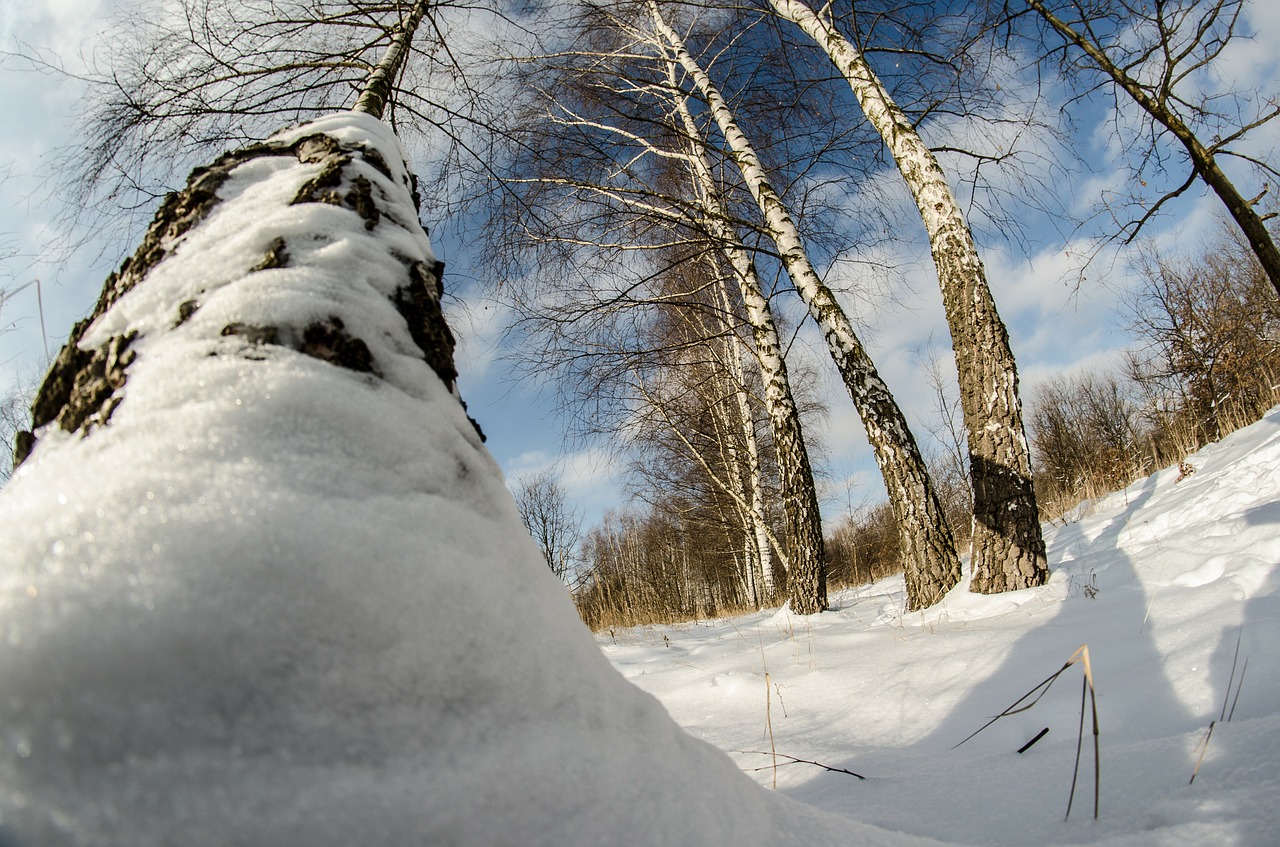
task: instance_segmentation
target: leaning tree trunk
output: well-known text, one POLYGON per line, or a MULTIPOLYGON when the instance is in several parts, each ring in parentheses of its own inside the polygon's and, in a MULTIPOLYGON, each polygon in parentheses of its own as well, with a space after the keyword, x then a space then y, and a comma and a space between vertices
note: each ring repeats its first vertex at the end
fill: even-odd
POLYGON ((352 110, 381 119, 387 103, 391 102, 396 78, 400 74, 408 59, 412 40, 430 5, 429 0, 416 0, 408 13, 391 34, 391 41, 377 65, 372 70, 352 110))
POLYGON ((731 155, 764 216, 766 230, 776 245, 781 261, 822 332, 830 352, 862 420, 883 477, 899 530, 906 570, 907 606, 912 610, 934 604, 960 580, 961 570, 949 525, 907 421, 853 329, 851 322, 809 261, 799 233, 779 195, 769 182, 759 159, 715 85, 651 2, 649 7, 658 31, 705 99, 730 149, 731 155))
POLYGON ((828 20, 822 18, 800 0, 769 0, 778 15, 796 24, 824 50, 848 83, 870 122, 884 139, 918 207, 929 238, 954 349, 969 448, 974 512, 971 565, 973 591, 994 593, 1044 584, 1049 574, 1031 475, 1029 451, 1024 429, 1016 366, 1004 323, 999 317, 972 234, 937 160, 860 53, 828 20))

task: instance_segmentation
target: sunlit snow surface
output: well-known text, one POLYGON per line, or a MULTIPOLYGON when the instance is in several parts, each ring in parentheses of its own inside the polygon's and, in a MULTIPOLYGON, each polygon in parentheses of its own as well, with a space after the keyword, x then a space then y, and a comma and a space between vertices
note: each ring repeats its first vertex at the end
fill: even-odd
POLYGON ((904 615, 900 578, 834 595, 835 612, 806 618, 771 612, 712 624, 607 632, 598 639, 611 661, 633 682, 657 696, 691 733, 721 746, 765 785, 774 779, 766 719, 766 676, 773 695, 768 714, 777 752, 862 773, 866 781, 803 764, 783 764, 777 771, 778 790, 810 804, 866 822, 964 844, 1280 845, 1280 411, 1190 458, 1197 472, 1178 483, 1178 468, 1166 469, 1047 528, 1053 578, 1047 587, 988 597, 973 595, 961 584, 939 607, 904 615), (956 750, 954 746, 1059 669, 1081 645, 1088 643, 1097 690, 1101 759, 1100 819, 1092 820, 1094 770, 1089 718, 1072 816, 1064 823, 1079 729, 1082 676, 1079 666, 1067 670, 1033 709, 1001 720, 956 750), (1194 784, 1190 783, 1210 721, 1217 721, 1194 784), (1020 756, 1016 751, 1047 726, 1050 733, 1020 756), (1227 693, 1239 638, 1235 683, 1227 693))
POLYGON ((317 168, 283 156, 247 162, 219 191, 223 201, 151 275, 100 319, 87 344, 132 327, 141 331, 122 402, 108 424, 83 437, 49 430, 0 496, 0 843, 3 847, 191 845, 396 845, 806 844, 844 840, 889 845, 919 842, 819 813, 756 787, 726 756, 680 731, 658 704, 611 669, 522 528, 500 473, 459 405, 416 351, 403 320, 387 301, 410 261, 432 255, 410 199, 399 146, 384 125, 360 115, 338 115, 291 133, 329 132, 345 142, 374 145, 393 169, 392 180, 361 164, 384 208, 375 228, 345 206, 288 203, 317 168), (281 345, 253 345, 220 332, 230 322, 292 326, 334 315, 368 345, 381 377, 346 370, 281 345), (275 237, 283 235, 291 258, 286 268, 251 272, 275 237), (175 327, 179 303, 202 303, 190 319, 175 327))

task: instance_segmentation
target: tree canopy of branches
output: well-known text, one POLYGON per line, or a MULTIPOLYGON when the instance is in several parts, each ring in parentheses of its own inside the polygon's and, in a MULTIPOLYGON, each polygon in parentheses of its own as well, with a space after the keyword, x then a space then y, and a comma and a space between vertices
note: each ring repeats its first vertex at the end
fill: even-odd
POLYGON ((406 145, 425 138, 435 147, 417 166, 441 165, 437 183, 456 176, 461 160, 482 160, 486 135, 476 128, 496 121, 501 111, 489 108, 500 89, 492 75, 481 85, 491 53, 479 33, 478 20, 502 34, 515 29, 494 3, 354 0, 175 0, 155 6, 121 8, 101 52, 106 65, 89 77, 89 94, 82 117, 82 143, 69 152, 65 178, 81 206, 109 217, 114 208, 146 209, 198 163, 223 149, 263 139, 278 128, 349 107, 386 117, 406 145))
POLYGON ((551 470, 517 477, 514 493, 518 511, 524 525, 537 544, 549 568, 562 581, 573 584, 575 576, 574 571, 583 534, 583 519, 580 511, 571 505, 555 474, 551 470))
POLYGON ((1280 296, 1280 252, 1265 222, 1274 215, 1256 210, 1280 174, 1272 158, 1275 150, 1258 150, 1253 138, 1280 115, 1280 91, 1244 90, 1217 66, 1232 40, 1242 38, 1244 0, 1181 2, 1177 0, 1106 0, 1102 2, 1026 0, 1017 7, 1031 10, 1045 26, 1039 35, 1047 59, 1057 59, 1059 69, 1071 77, 1084 77, 1085 88, 1112 86, 1116 114, 1114 126, 1122 147, 1133 156, 1132 177, 1106 201, 1124 238, 1131 241, 1151 218, 1199 181, 1214 192, 1247 241, 1275 291, 1280 296), (1237 162, 1255 171, 1255 196, 1247 199, 1223 166, 1223 160, 1237 162), (1139 209, 1132 218, 1124 210, 1139 209))
POLYGON ((1080 501, 1123 487, 1158 468, 1178 463, 1200 447, 1260 418, 1280 397, 1280 310, 1266 275, 1241 235, 1224 222, 1223 230, 1198 249, 1161 253, 1148 245, 1138 269, 1141 283, 1132 293, 1127 307, 1129 327, 1137 339, 1120 368, 1112 372, 1065 375, 1042 384, 1031 406, 1030 431, 1037 467, 1037 486, 1052 505, 1050 515, 1062 513, 1080 501))
POLYGON ((1153 401, 1179 410, 1196 436, 1196 444, 1216 440, 1236 426, 1227 426, 1228 419, 1255 420, 1273 401, 1273 387, 1280 382, 1280 302, 1272 296, 1265 273, 1240 239, 1223 232, 1199 256, 1161 256, 1148 251, 1139 268, 1142 282, 1129 303, 1129 327, 1144 342, 1130 357, 1130 375, 1153 401))

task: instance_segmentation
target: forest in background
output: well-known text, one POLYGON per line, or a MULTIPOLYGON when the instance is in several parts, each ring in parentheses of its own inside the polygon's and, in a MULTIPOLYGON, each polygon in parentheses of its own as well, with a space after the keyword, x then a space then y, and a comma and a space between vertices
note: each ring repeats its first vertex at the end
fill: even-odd
MULTIPOLYGON (((1095 499, 1184 459, 1199 448, 1257 420, 1280 400, 1280 307, 1261 268, 1233 234, 1223 228, 1214 244, 1177 259, 1148 256, 1142 268, 1143 284, 1130 303, 1126 317, 1146 344, 1129 350, 1114 370, 1071 374, 1049 380, 1029 398, 1027 420, 1042 520, 1056 522, 1084 501, 1095 499)), ((597 629, 710 618, 777 604, 779 598, 756 595, 742 579, 734 527, 705 505, 715 502, 714 491, 681 498, 655 498, 641 508, 607 515, 601 524, 586 527, 549 476, 516 479, 515 491, 525 522, 572 591, 584 622, 597 629)), ((832 587, 860 586, 902 572, 892 511, 880 502, 843 517, 827 530, 828 580, 832 587)), ((955 440, 930 461, 953 527, 963 529, 971 518, 960 443, 955 440)), ((939 395, 939 410, 955 406, 945 393, 939 395)))

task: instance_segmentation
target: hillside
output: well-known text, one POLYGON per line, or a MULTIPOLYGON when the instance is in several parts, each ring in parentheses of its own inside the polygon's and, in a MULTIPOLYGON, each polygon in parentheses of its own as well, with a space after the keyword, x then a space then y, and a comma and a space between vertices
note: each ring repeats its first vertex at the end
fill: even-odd
POLYGON ((1189 458, 1196 472, 1181 481, 1172 467, 1081 509, 1048 531, 1053 578, 1044 588, 990 597, 971 595, 962 584, 938 607, 905 616, 900 578, 834 595, 835 612, 802 619, 781 611, 699 625, 604 633, 598 640, 615 666, 634 683, 657 696, 688 731, 724 749, 766 786, 774 780, 771 755, 770 746, 766 721, 766 672, 773 698, 768 712, 777 753, 858 772, 865 780, 778 758, 777 790, 823 809, 884 827, 963 844, 1206 844, 1267 845, 1280 841, 1280 531, 1280 411, 1189 458), (1064 823, 1080 719, 1082 672, 1079 664, 1066 671, 1034 708, 1000 720, 958 748, 954 746, 1052 674, 1087 643, 1096 687, 1101 767, 1100 819, 1092 821, 1093 761, 1087 716, 1080 776, 1070 820, 1064 823), (1218 720, 1194 784, 1189 784, 1210 722, 1218 720), (1050 731, 1024 754, 1015 752, 1047 726, 1050 731))

